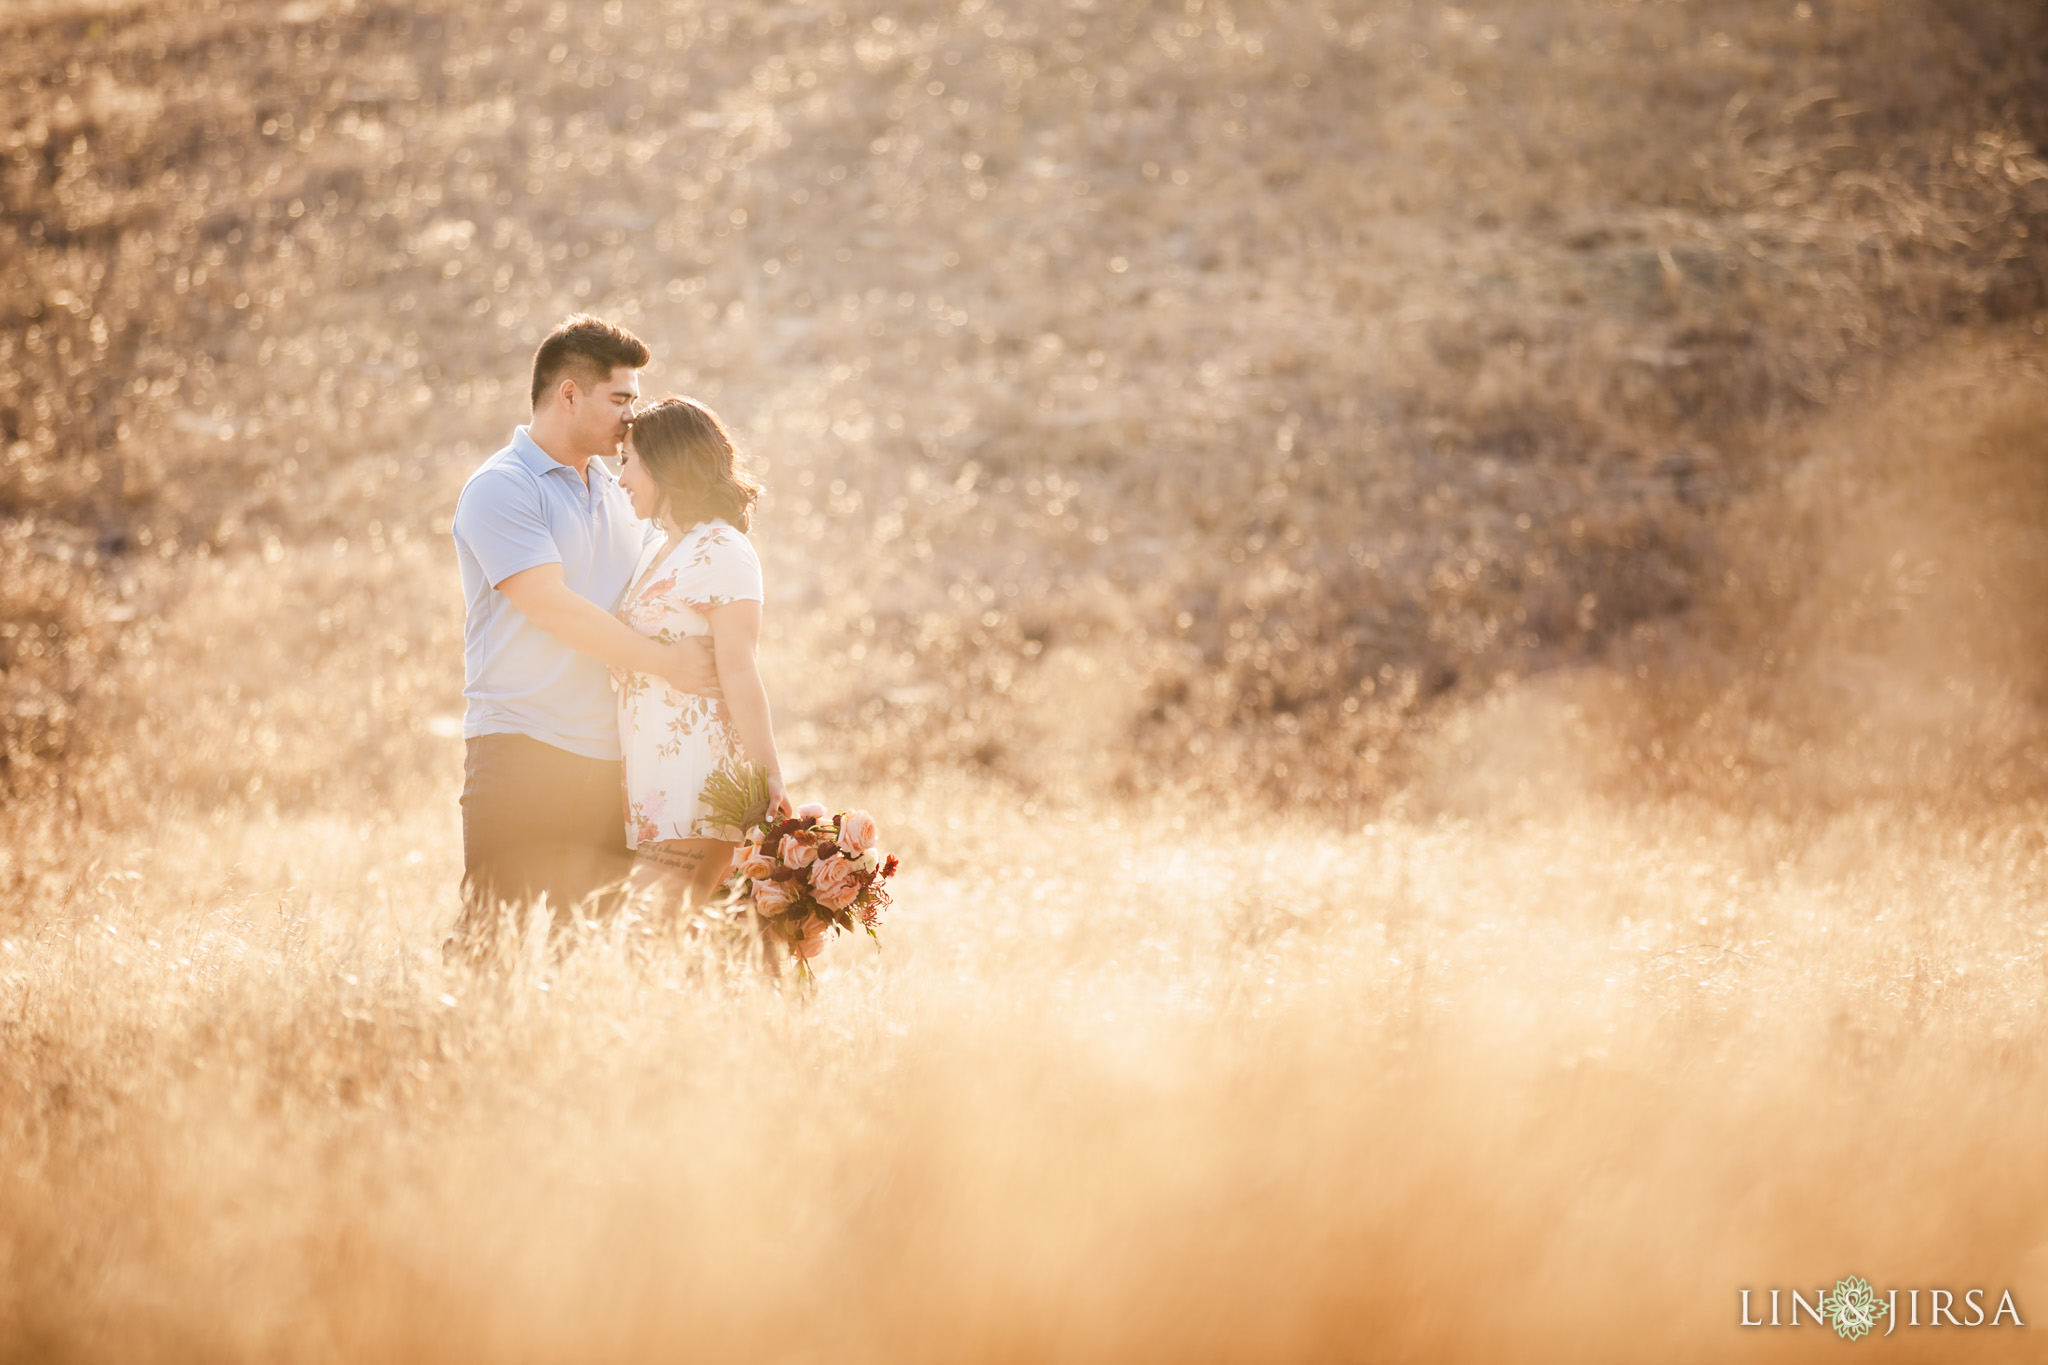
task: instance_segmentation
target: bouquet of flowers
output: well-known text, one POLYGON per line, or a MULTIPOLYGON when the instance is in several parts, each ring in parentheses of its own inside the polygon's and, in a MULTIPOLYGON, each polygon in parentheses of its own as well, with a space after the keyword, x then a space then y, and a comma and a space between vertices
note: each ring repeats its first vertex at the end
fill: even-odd
POLYGON ((851 933, 857 926, 874 937, 881 913, 892 901, 885 884, 899 868, 897 857, 880 852, 875 821, 866 811, 854 810, 830 814, 823 805, 805 804, 788 820, 753 827, 735 854, 734 877, 744 880, 738 898, 750 901, 756 919, 770 940, 788 945, 804 976, 824 928, 851 933))
POLYGON ((714 776, 705 793, 714 821, 731 828, 740 845, 735 851, 728 905, 750 908, 768 941, 788 946, 802 976, 809 976, 808 958, 816 952, 825 928, 851 933, 857 926, 873 937, 882 912, 892 901, 885 884, 898 870, 900 860, 879 850, 877 824, 866 810, 831 812, 815 802, 797 807, 794 818, 770 823, 766 818, 767 792, 764 776, 735 767, 714 776))

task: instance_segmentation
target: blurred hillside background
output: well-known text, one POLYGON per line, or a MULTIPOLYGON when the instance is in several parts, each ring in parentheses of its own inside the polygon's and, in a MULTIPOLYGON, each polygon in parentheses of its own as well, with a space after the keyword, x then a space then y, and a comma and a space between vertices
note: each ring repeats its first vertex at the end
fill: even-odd
POLYGON ((1892 1358, 2032 1360, 2048 1279, 2048 299, 2048 10, 2036 0, 988 0, 723 4, 713 0, 0 0, 0 1361, 993 1362, 1808 1359, 1839 1349, 1832 1332, 1741 1328, 1739 1288, 2012 1288, 2029 1330, 1898 1332, 1892 1358), (765 476, 766 676, 800 796, 871 808, 906 868, 881 940, 834 943, 809 993, 718 971, 629 918, 479 974, 440 961, 457 897, 461 605, 447 525, 462 479, 522 421, 535 340, 578 308, 627 322, 655 348, 645 390, 701 395, 728 416, 765 476))
MULTIPOLYGON (((359 800, 447 768, 461 679, 447 520, 462 477, 522 419, 531 346, 572 309, 620 318, 654 346, 647 390, 705 396, 741 430, 771 489, 758 529, 776 603, 771 676, 800 764, 822 775, 970 768, 1031 794, 1174 791, 1368 812, 1441 766, 1447 716, 1481 714, 1477 743, 1600 721, 1601 781, 1799 803, 1859 788, 1837 760, 1862 676, 1949 652, 1917 691, 1914 774, 2039 787, 2043 354, 2048 238, 2048 15, 2032 3, 1691 2, 858 4, 30 1, 0 21, 0 528, 6 781, 12 804, 113 825, 136 791, 199 809, 359 800), (1496 715, 1495 701, 1531 679, 1564 709, 1496 715)), ((1889 781, 1904 758, 1895 733, 1870 751, 1889 781)))

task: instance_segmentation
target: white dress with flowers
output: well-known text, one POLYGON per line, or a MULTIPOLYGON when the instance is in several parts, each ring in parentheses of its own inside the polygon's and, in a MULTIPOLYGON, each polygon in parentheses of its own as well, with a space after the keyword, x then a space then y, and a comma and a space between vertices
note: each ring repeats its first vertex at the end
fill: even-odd
MULTIPOLYGON (((680 691, 648 674, 614 672, 625 777, 625 830, 629 848, 656 841, 716 837, 701 795, 707 779, 726 759, 742 755, 725 702, 680 691)), ((709 612, 732 601, 763 599, 762 573, 757 555, 745 535, 723 519, 716 519, 693 526, 650 572, 661 543, 650 545, 641 558, 618 616, 639 633, 667 641, 710 633, 709 612)))

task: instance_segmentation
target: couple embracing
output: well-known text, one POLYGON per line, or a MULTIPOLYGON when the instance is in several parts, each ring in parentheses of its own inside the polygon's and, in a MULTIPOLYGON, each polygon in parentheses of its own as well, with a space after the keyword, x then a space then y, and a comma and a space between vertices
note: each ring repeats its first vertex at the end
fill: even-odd
MULTIPOLYGON (((559 929, 582 915, 603 917, 629 895, 667 914, 702 900, 726 878, 736 845, 707 805, 705 787, 712 775, 740 760, 765 773, 769 820, 791 815, 756 657, 763 597, 760 562, 746 536, 759 489, 718 416, 694 400, 672 396, 641 410, 638 372, 652 359, 647 345, 619 326, 580 314, 555 327, 534 353, 531 420, 465 482, 453 521, 465 607, 464 905, 449 952, 476 962, 494 954, 506 924, 523 922, 523 908, 545 897, 559 929), (621 457, 617 477, 602 461, 621 457)), ((822 940, 822 927, 794 951, 807 958, 822 940)))

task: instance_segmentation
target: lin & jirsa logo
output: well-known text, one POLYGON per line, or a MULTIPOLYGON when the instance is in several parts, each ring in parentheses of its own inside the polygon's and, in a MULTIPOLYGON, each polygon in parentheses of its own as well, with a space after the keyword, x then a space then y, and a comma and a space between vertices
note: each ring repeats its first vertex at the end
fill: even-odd
POLYGON ((1801 1327, 1803 1314, 1814 1325, 1830 1326, 1842 1339, 1860 1340, 1884 1322, 1882 1335, 1889 1336, 1901 1325, 1901 1294, 1905 1296, 1903 1325, 1910 1327, 2025 1327, 2011 1290, 2003 1290, 1996 1306, 1987 1316, 1985 1304, 1988 1291, 1978 1287, 1959 1292, 1945 1289, 1890 1289, 1881 1296, 1865 1278, 1853 1275, 1839 1279, 1831 1290, 1816 1291, 1809 1300, 1803 1290, 1740 1290, 1740 1327, 1801 1327), (1769 1317, 1763 1317, 1763 1303, 1752 1298, 1765 1292, 1769 1295, 1769 1317), (1783 1297, 1789 1297, 1789 1318, 1781 1318, 1783 1297), (1925 1319, 1922 1315, 1922 1294, 1927 1295, 1925 1319))

